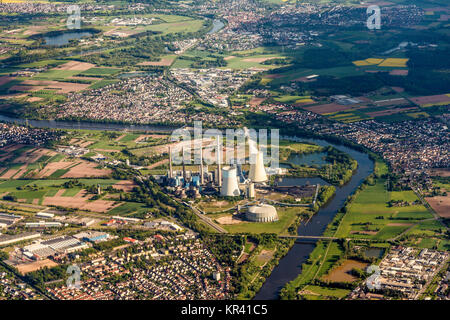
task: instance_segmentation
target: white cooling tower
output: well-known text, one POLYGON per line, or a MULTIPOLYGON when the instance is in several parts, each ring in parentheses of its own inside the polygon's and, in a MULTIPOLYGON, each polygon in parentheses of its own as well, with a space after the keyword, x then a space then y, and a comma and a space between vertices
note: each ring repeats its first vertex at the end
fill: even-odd
POLYGON ((238 186, 237 175, 237 169, 234 167, 229 167, 227 166, 222 168, 222 180, 221 195, 224 196, 238 196, 240 195, 240 191, 238 186))
POLYGON ((264 166, 263 153, 259 151, 258 152, 255 157, 255 163, 251 164, 250 167, 249 179, 253 182, 258 183, 266 182, 268 180, 264 166))

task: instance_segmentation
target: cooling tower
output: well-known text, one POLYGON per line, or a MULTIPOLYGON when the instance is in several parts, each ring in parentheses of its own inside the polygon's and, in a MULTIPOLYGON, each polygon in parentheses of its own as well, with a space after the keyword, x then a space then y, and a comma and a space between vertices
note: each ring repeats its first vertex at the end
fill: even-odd
POLYGON ((263 157, 263 153, 259 151, 256 155, 255 158, 255 163, 250 165, 250 169, 249 178, 252 182, 259 183, 265 182, 268 180, 264 166, 263 157))
POLYGON ((237 169, 234 167, 229 167, 227 166, 222 168, 222 180, 221 195, 224 196, 238 196, 240 195, 240 191, 238 186, 237 175, 237 169))

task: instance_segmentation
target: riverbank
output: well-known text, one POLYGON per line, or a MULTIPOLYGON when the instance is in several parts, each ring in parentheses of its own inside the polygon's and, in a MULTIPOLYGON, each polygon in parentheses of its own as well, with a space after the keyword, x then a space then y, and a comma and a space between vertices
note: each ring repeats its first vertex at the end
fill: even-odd
MULTIPOLYGON (((305 224, 301 224, 297 230, 297 235, 318 236, 322 235, 330 223, 342 207, 349 196, 354 193, 361 184, 374 170, 374 163, 370 158, 368 154, 343 145, 337 145, 321 139, 303 139, 296 137, 289 137, 294 141, 305 140, 324 146, 331 146, 343 152, 348 154, 357 161, 358 166, 349 182, 343 186, 337 187, 335 196, 322 208, 305 224)), ((269 300, 278 299, 281 289, 289 282, 295 279, 302 271, 302 264, 307 261, 311 253, 317 245, 317 241, 311 241, 307 243, 295 243, 284 257, 280 259, 279 263, 273 270, 259 291, 254 298, 258 300, 269 300)))

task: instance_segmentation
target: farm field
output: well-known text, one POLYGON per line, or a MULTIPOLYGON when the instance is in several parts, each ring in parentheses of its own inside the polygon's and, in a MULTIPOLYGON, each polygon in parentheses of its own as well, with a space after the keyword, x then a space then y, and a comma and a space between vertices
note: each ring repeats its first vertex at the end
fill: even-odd
POLYGON ((382 240, 386 240, 394 238, 415 224, 422 220, 429 219, 433 217, 423 205, 410 205, 402 207, 388 207, 388 201, 392 200, 415 201, 417 199, 412 191, 394 192, 388 192, 384 185, 386 181, 383 179, 379 179, 374 186, 368 186, 356 195, 356 199, 348 206, 348 211, 345 215, 336 233, 337 237, 365 238, 382 240))
POLYGON ((161 34, 178 33, 195 32, 199 30, 203 27, 203 21, 199 20, 191 19, 186 19, 186 18, 182 21, 175 21, 166 23, 162 23, 148 26, 144 29, 152 31, 159 31, 163 33, 161 34))
POLYGON ((46 197, 54 197, 58 192, 58 196, 70 198, 70 197, 78 195, 83 189, 76 184, 81 184, 87 187, 100 185, 103 188, 117 184, 120 181, 112 179, 59 179, 37 180, 29 179, 31 180, 14 180, 0 181, 0 195, 3 197, 8 195, 14 197, 19 201, 37 204, 41 204, 46 197), (74 186, 67 188, 67 182, 75 182, 74 186))
POLYGON ((330 270, 330 272, 322 277, 323 280, 333 282, 345 282, 350 283, 356 281, 358 278, 352 275, 351 271, 355 268, 362 270, 366 270, 364 269, 370 264, 354 260, 349 259, 345 260, 339 265, 330 270))
POLYGON ((69 158, 48 149, 32 149, 17 157, 12 158, 8 155, 3 157, 4 163, 0 172, 0 179, 42 178, 74 178, 97 177, 103 177, 111 175, 111 170, 102 168, 98 164, 79 159, 75 160, 70 160, 69 158))

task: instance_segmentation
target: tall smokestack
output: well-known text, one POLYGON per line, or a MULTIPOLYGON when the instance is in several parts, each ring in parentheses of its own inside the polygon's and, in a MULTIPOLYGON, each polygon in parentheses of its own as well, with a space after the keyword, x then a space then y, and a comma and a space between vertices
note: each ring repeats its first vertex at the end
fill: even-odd
POLYGON ((217 155, 218 173, 218 179, 219 187, 222 186, 222 178, 221 161, 221 156, 222 150, 220 149, 220 145, 219 136, 217 136, 217 155))
POLYGON ((169 147, 169 178, 173 178, 173 174, 172 161, 172 150, 170 146, 169 147))

